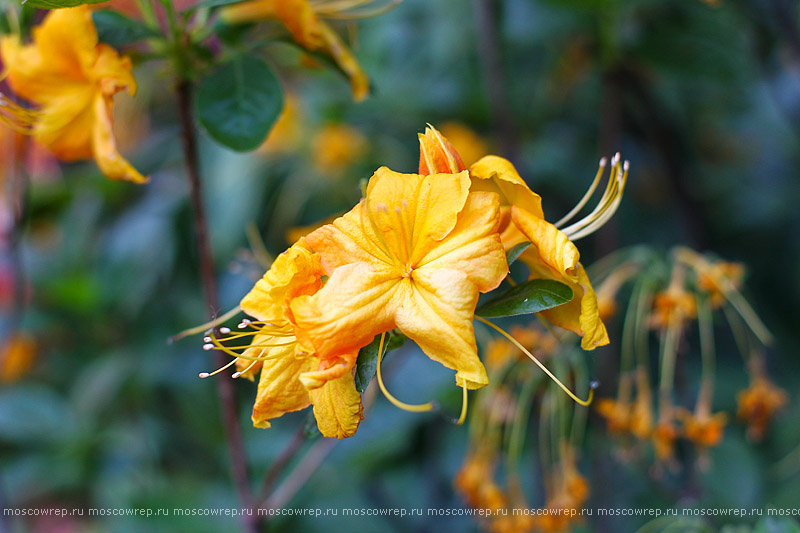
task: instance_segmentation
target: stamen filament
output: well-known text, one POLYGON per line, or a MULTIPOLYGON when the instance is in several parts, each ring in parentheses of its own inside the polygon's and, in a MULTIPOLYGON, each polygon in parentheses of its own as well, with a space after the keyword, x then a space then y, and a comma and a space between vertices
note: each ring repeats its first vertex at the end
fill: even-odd
POLYGON ((198 378, 204 379, 215 375, 221 372, 236 363, 236 359, 234 359, 222 367, 210 373, 206 372, 202 372, 198 374, 198 378))
POLYGON ((454 421, 455 425, 459 426, 463 424, 466 419, 467 412, 468 408, 468 390, 465 382, 462 388, 463 393, 462 402, 462 408, 461 413, 458 419, 454 421))
POLYGON ((235 372, 231 377, 235 379, 246 373, 254 367, 259 361, 255 360, 246 368, 244 370, 235 372))
POLYGON ((191 335, 196 335, 221 324, 233 317, 241 311, 240 307, 237 304, 237 306, 219 317, 208 322, 192 328, 187 329, 168 339, 168 343, 171 343, 191 335))
POLYGON ((598 170, 592 183, 583 197, 573 209, 553 225, 557 228, 559 228, 570 220, 583 208, 594 193, 601 180, 604 173, 607 160, 604 156, 600 161, 598 170))
POLYGON ((432 401, 425 404, 414 405, 403 402, 399 400, 390 394, 384 384, 381 371, 381 365, 385 336, 385 331, 381 336, 376 368, 376 375, 379 387, 386 398, 395 406, 406 411, 413 412, 425 412, 433 410, 435 405, 432 401))
POLYGON ((583 406, 589 406, 593 400, 594 396, 594 387, 590 387, 589 395, 586 400, 582 400, 565 385, 542 363, 511 335, 501 328, 483 318, 476 315, 474 318, 494 329, 504 336, 526 355, 550 378, 575 402, 583 406))

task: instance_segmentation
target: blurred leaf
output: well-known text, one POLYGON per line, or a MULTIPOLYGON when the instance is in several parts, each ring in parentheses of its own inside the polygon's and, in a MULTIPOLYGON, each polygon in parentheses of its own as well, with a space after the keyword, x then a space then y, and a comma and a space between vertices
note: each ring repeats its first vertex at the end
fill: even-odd
POLYGON ((235 58, 204 79, 198 87, 196 103, 199 121, 214 140, 231 149, 238 151, 248 151, 257 148, 263 143, 283 106, 283 95, 279 80, 266 62, 254 55, 243 55, 235 58))
MULTIPOLYGON (((372 342, 360 350, 356 364, 355 382, 357 390, 363 393, 375 375, 377 367, 377 361, 381 335, 377 335, 372 342)), ((402 346, 405 341, 405 336, 393 330, 386 333, 384 351, 387 356, 389 352, 402 346)))
POLYGON ((74 427, 73 417, 66 407, 67 403, 55 393, 47 389, 35 386, 20 386, 0 391, 0 439, 17 442, 38 441, 60 441, 70 434, 74 427))
POLYGON ((92 17, 98 32, 98 37, 100 41, 117 48, 140 40, 152 37, 159 37, 161 34, 140 22, 127 17, 119 12, 108 10, 99 10, 93 12, 92 17))
POLYGON ((523 242, 518 244, 513 247, 506 253, 507 261, 508 265, 513 264, 519 257, 531 244, 531 242, 523 242))
POLYGON ((789 517, 765 517, 758 522, 753 530, 753 533, 800 533, 800 526, 797 521, 789 517))
POLYGON ((535 313, 567 303, 572 299, 573 293, 570 287, 561 283, 551 280, 536 279, 525 282, 482 304, 476 310, 475 314, 484 317, 499 317, 535 313))
POLYGON ((74 7, 86 4, 99 4, 108 0, 23 0, 22 3, 24 6, 42 9, 54 9, 74 7))

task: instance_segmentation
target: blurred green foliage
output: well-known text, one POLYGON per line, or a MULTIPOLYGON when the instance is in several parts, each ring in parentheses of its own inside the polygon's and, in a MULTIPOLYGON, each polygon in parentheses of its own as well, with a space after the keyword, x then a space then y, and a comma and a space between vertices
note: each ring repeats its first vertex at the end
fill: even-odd
MULTIPOLYGON (((676 476, 651 477, 649 457, 621 461, 601 421, 592 415, 581 468, 593 487, 589 507, 797 508, 800 500, 800 463, 777 469, 778 461, 800 444, 796 390, 800 336, 795 323, 800 292, 800 149, 800 21, 795 3, 783 0, 722 0, 717 7, 699 0, 434 0, 406 0, 393 12, 359 23, 357 55, 372 79, 375 94, 356 105, 339 73, 302 67, 297 49, 281 42, 268 45, 261 54, 281 75, 284 89, 297 97, 307 129, 291 154, 233 153, 202 137, 202 169, 224 309, 233 308, 264 270, 255 259, 244 228, 254 222, 273 256, 286 248, 286 231, 349 209, 360 197, 358 183, 380 165, 411 173, 417 166, 417 134, 427 122, 462 121, 489 139, 493 153, 509 156, 543 199, 547 217, 561 216, 584 194, 600 156, 619 150, 631 163, 631 176, 621 209, 611 223, 580 246, 586 264, 622 246, 643 243, 666 247, 680 243, 746 263, 749 268, 746 293, 779 340, 768 355, 772 376, 793 398, 762 444, 748 443, 741 426, 731 423, 705 474, 688 465, 676 476), (344 171, 335 175, 314 165, 313 132, 331 121, 354 125, 368 140, 368 149, 344 171), (484 2, 497 15, 496 24, 475 14, 484 2), (500 58, 498 78, 485 61, 494 53, 500 58), (487 96, 499 89, 507 98, 493 101, 487 96), (486 42, 492 27, 499 39, 486 42)), ((52 176, 34 176, 21 254, 31 294, 22 325, 37 338, 40 356, 28 377, 0 389, 0 499, 9 507, 236 508, 213 381, 196 378, 212 364, 198 337, 167 345, 169 336, 205 320, 173 104, 159 69, 145 64, 135 72, 142 87, 134 117, 148 116, 148 131, 130 151, 136 166, 153 177, 144 188, 106 181, 91 164, 68 165, 52 176)), ((437 415, 405 413, 379 397, 355 437, 339 443, 289 505, 293 507, 341 507, 462 508, 451 482, 464 455, 468 428, 453 426, 437 415)), ((461 392, 452 386, 452 376, 407 344, 387 361, 389 387, 405 399, 439 398, 446 412, 457 413, 461 392)), ((478 527, 468 517, 343 517, 278 517, 269 523, 277 531, 407 531, 469 530, 478 527)), ((305 412, 286 415, 267 430, 252 429, 248 422, 256 385, 242 381, 236 387, 252 479, 259 480, 304 422, 305 412)), ((61 519, 65 531, 227 531, 239 526, 235 517, 109 517, 61 519)), ((720 334, 715 407, 734 413, 736 395, 748 378, 732 340, 720 334)), ((710 517, 702 520, 662 526, 650 531, 797 531, 791 523, 710 517)), ((580 527, 587 531, 630 531, 645 524, 646 518, 593 516, 580 527)), ((618 328, 611 346, 587 357, 611 394, 618 328)), ((53 523, 42 519, 19 521, 0 517, 0 529, 49 531, 53 523)), ((699 369, 689 362, 678 369, 685 397, 693 397, 699 369)), ((521 462, 536 486, 535 466, 521 462)))

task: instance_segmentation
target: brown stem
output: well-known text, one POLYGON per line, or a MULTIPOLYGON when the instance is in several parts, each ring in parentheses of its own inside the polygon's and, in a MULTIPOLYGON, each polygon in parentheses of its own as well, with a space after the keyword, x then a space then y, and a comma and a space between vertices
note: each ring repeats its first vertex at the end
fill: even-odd
POLYGON ((306 441, 305 428, 300 426, 291 441, 270 466, 263 480, 259 496, 258 501, 264 501, 272 492, 282 473, 288 465, 302 449, 306 441))
POLYGON ((474 8, 478 33, 477 45, 483 77, 488 95, 492 117, 502 146, 503 155, 514 161, 517 154, 517 136, 516 127, 509 104, 509 96, 503 72, 501 52, 499 42, 497 13, 498 5, 497 0, 474 0, 474 8))
MULTIPOLYGON (((194 126, 192 103, 192 83, 185 79, 179 81, 177 87, 178 113, 181 125, 183 149, 190 190, 190 196, 194 218, 195 239, 199 262, 201 279, 210 319, 214 319, 220 309, 207 222, 202 196, 202 185, 199 171, 196 133, 194 126)), ((242 504, 246 509, 253 509, 253 498, 248 479, 244 447, 237 412, 233 382, 227 375, 222 375, 217 378, 218 392, 221 405, 221 412, 230 459, 231 473, 242 504)), ((243 517, 245 530, 249 532, 257 532, 256 517, 246 514, 243 517)), ((215 365, 221 367, 227 362, 223 352, 215 351, 215 365)))

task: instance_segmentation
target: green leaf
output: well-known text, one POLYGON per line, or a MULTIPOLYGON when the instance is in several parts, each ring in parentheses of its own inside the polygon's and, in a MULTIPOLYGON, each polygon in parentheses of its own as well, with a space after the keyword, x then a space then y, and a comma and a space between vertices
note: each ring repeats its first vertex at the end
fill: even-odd
POLYGON ((506 253, 507 261, 509 266, 515 262, 519 257, 531 244, 531 242, 523 242, 518 244, 513 247, 506 253))
POLYGON ((199 122, 213 139, 222 145, 237 151, 249 151, 261 146, 283 107, 283 95, 279 80, 266 62, 254 55, 242 55, 235 58, 207 77, 198 85, 196 104, 199 122))
POLYGON ((484 303, 476 310, 476 314, 483 317, 500 317, 534 313, 562 305, 570 301, 573 296, 572 289, 566 285, 552 280, 535 279, 523 283, 484 303))
POLYGON ((92 17, 95 25, 97 29, 99 40, 112 46, 117 48, 143 39, 162 36, 161 34, 140 22, 127 17, 119 12, 108 10, 101 10, 93 12, 92 17))
MULTIPOLYGON (((378 353, 381 335, 377 335, 371 343, 361 349, 358 356, 356 364, 355 381, 356 387, 359 392, 363 393, 372 380, 376 373, 378 353)), ((393 330, 386 333, 384 350, 385 354, 402 346, 405 341, 405 336, 393 330)))
POLYGON ((51 9, 68 8, 86 4, 95 4, 104 2, 108 0, 23 0, 21 3, 25 6, 42 9, 51 9))

